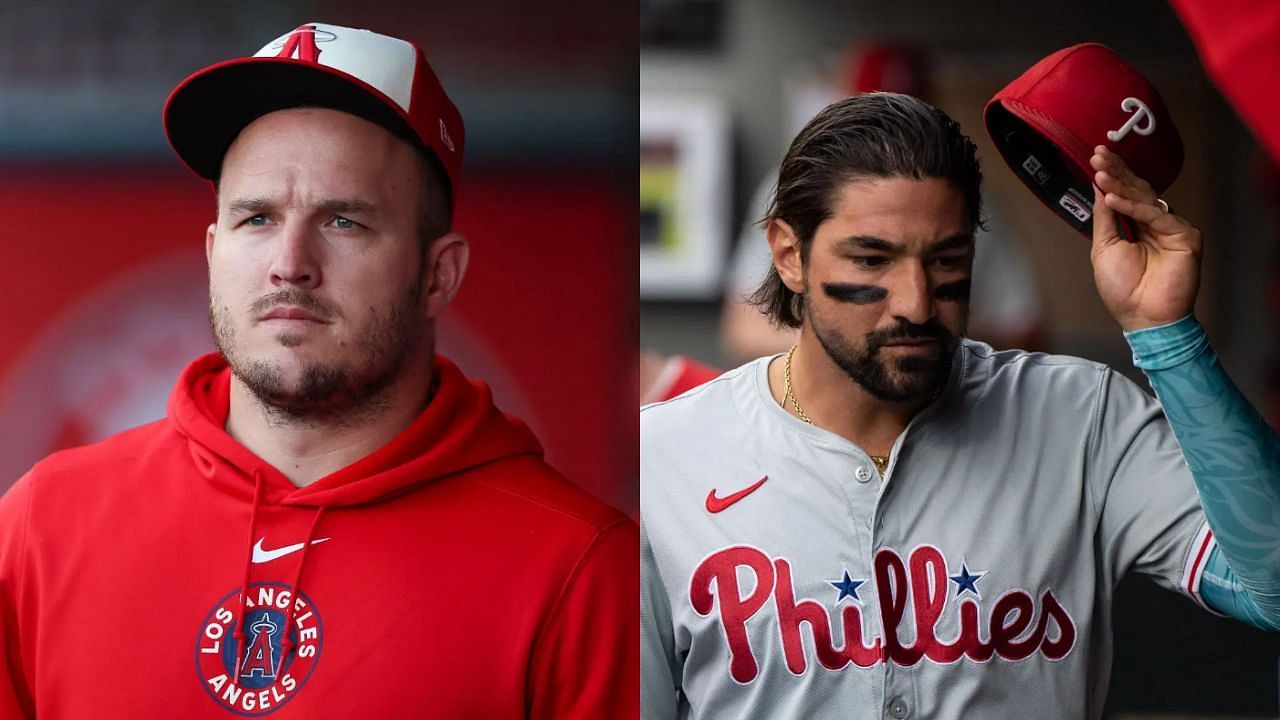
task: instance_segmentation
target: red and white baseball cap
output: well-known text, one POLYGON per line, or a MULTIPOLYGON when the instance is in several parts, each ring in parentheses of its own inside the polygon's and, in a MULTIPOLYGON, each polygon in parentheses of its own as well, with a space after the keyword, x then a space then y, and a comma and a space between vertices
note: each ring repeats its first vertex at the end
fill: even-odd
POLYGON ((242 129, 259 116, 278 110, 296 107, 322 107, 344 111, 381 125, 396 135, 427 150, 438 158, 449 180, 451 198, 456 198, 465 134, 462 118, 416 44, 366 30, 308 22, 270 42, 252 56, 216 63, 185 78, 169 96, 164 109, 164 125, 169 142, 182 160, 201 177, 216 181, 226 152, 242 129))
MULTIPOLYGON (((1112 50, 1094 42, 1068 47, 1044 58, 995 95, 984 110, 984 125, 1007 164, 1044 204, 1088 238, 1092 238, 1093 170, 1089 162, 1095 146, 1104 145, 1121 156, 1137 176, 1149 182, 1159 195, 1168 190, 1181 170, 1184 157, 1183 142, 1159 93, 1149 81, 1112 50)), ((1125 217, 1121 222, 1129 232, 1125 217)))

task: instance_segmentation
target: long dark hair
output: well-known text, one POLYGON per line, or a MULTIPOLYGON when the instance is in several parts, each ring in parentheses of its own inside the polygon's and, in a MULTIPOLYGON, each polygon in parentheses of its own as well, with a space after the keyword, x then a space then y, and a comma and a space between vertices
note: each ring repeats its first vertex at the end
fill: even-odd
MULTIPOLYGON (((914 179, 941 178, 953 184, 962 194, 971 229, 982 227, 981 174, 976 147, 949 115, 910 95, 880 92, 856 95, 837 102, 818 113, 795 138, 781 163, 777 184, 762 227, 780 219, 791 227, 799 242, 802 261, 807 261, 812 240, 819 225, 830 217, 833 199, 846 182, 859 178, 907 177, 914 179)), ((763 284, 748 298, 778 326, 799 328, 803 315, 803 296, 787 288, 775 268, 770 268, 763 284)))

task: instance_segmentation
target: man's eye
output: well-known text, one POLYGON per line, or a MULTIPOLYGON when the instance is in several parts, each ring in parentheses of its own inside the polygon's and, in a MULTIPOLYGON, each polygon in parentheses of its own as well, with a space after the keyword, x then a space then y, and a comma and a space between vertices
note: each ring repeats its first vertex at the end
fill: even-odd
POLYGON ((249 218, 245 221, 247 225, 256 226, 264 226, 269 222, 269 218, 264 214, 259 213, 249 218))
POLYGON ((347 229, 354 229, 359 226, 355 222, 343 217, 335 217, 334 222, 335 227, 346 230, 347 229))
POLYGON ((861 268, 870 269, 883 267, 888 263, 888 259, 882 256, 857 256, 853 258, 854 264, 861 268))
POLYGON ((938 266, 944 269, 956 269, 961 267, 965 258, 962 256, 944 256, 942 257, 938 257, 935 261, 938 266))

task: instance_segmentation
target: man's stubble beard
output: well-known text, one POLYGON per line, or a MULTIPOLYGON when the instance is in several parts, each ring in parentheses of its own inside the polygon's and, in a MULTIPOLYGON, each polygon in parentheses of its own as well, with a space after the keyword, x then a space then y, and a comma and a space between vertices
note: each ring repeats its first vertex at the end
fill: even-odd
POLYGON ((803 307, 806 319, 823 349, 837 366, 851 379, 879 400, 896 403, 912 403, 928 401, 940 392, 949 379, 954 353, 960 339, 934 320, 919 326, 903 324, 896 327, 878 329, 866 334, 863 348, 857 348, 837 332, 826 327, 814 312, 806 294, 803 307), (895 359, 883 357, 881 350, 886 342, 905 338, 930 338, 938 341, 938 352, 929 356, 908 356, 895 359))
MULTIPOLYGON (((216 345, 237 379, 246 386, 273 423, 347 427, 363 424, 376 417, 390 406, 386 392, 403 374, 409 360, 426 339, 425 324, 419 313, 422 283, 413 283, 396 301, 389 303, 368 322, 354 342, 362 360, 354 362, 313 362, 302 368, 299 380, 291 386, 286 383, 279 365, 268 361, 243 357, 229 309, 211 291, 210 322, 216 345)), ((322 305, 303 291, 291 289, 273 295, 271 304, 283 302, 311 309, 322 305)), ((281 333, 273 339, 285 348, 297 347, 308 340, 304 334, 281 333)))

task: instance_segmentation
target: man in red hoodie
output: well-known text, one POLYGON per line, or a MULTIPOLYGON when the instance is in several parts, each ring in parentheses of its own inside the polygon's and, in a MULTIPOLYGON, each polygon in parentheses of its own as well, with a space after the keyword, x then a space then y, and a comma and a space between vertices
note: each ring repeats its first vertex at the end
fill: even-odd
POLYGON ((165 108, 165 131, 180 158, 217 187, 217 221, 207 229, 211 323, 221 352, 195 360, 180 377, 163 420, 42 461, 0 498, 0 632, 5 653, 0 689, 0 718, 391 718, 624 718, 638 715, 638 544, 635 523, 575 488, 542 461, 540 445, 524 425, 496 410, 487 391, 433 351, 434 321, 454 297, 467 269, 468 243, 449 231, 464 139, 462 119, 415 45, 362 30, 312 23, 284 34, 251 57, 217 64, 192 75, 173 92, 165 108))

